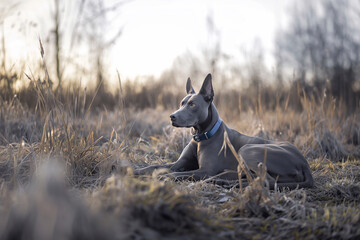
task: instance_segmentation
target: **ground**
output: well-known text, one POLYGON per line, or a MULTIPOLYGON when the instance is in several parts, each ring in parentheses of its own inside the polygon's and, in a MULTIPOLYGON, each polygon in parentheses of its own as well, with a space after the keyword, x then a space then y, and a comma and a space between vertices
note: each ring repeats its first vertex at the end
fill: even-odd
POLYGON ((249 135, 255 135, 279 141, 289 141, 297 146, 309 162, 315 181, 315 187, 310 189, 281 190, 269 191, 261 178, 253 180, 248 188, 225 188, 206 181, 194 182, 190 181, 178 182, 159 178, 161 171, 156 172, 151 176, 133 176, 132 169, 158 163, 167 163, 175 161, 191 137, 188 129, 177 129, 170 126, 169 117, 170 111, 161 108, 138 110, 123 107, 112 111, 104 110, 89 111, 85 109, 72 111, 60 104, 45 106, 36 112, 29 110, 15 98, 9 102, 1 101, 0 109, 0 237, 6 239, 219 239, 360 239, 360 189, 359 110, 345 117, 336 106, 330 107, 303 101, 303 112, 279 107, 273 110, 229 112, 229 109, 219 107, 219 112, 229 126, 249 135))

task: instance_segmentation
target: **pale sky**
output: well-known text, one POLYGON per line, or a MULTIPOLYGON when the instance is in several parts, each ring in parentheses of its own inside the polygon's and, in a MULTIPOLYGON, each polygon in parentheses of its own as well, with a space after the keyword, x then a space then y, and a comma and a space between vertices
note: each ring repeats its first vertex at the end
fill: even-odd
MULTIPOLYGON (((208 45, 209 37, 206 21, 208 14, 212 12, 215 26, 219 31, 222 51, 228 55, 235 58, 241 56, 241 49, 250 49, 255 39, 260 41, 264 50, 265 63, 270 69, 274 63, 272 54, 275 31, 281 26, 285 26, 287 17, 286 10, 295 0, 214 0, 210 1, 190 0, 135 0, 121 7, 114 29, 124 27, 123 33, 109 54, 107 62, 114 72, 118 69, 123 77, 134 77, 138 75, 152 75, 159 76, 161 72, 171 67, 174 59, 188 51, 199 54, 204 46, 208 45)), ((48 9, 52 7, 51 0, 24 0, 20 1, 8 0, 0 0, 0 12, 15 2, 20 3, 5 19, 5 30, 7 54, 15 64, 23 59, 32 57, 38 53, 38 36, 46 40, 51 23, 49 19, 51 13, 48 9), (28 27, 29 22, 33 22, 37 26, 28 27)))

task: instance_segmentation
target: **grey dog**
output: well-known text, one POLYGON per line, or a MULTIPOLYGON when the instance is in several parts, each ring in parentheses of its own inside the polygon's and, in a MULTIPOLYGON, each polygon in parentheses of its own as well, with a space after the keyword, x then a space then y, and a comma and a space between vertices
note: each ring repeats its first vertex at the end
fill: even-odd
MULTIPOLYGON (((242 134, 235 130, 228 128, 226 124, 221 120, 213 102, 214 94, 212 83, 212 77, 209 73, 205 79, 199 92, 200 93, 196 93, 191 84, 190 78, 187 80, 186 87, 187 94, 181 102, 180 108, 169 116, 173 126, 180 127, 193 128, 193 138, 183 150, 178 160, 172 164, 162 165, 154 165, 136 170, 135 174, 142 174, 149 173, 158 168, 169 168, 172 172, 167 175, 176 179, 188 179, 199 180, 209 178, 217 179, 220 183, 238 180, 238 173, 237 171, 239 163, 235 156, 229 151, 223 150, 225 131, 231 144, 237 153, 241 156, 250 172, 256 175, 263 169, 262 163, 266 166, 266 179, 272 189, 276 186, 279 187, 298 188, 312 187, 314 183, 309 165, 304 157, 296 147, 288 142, 275 142, 257 137, 253 137, 242 134)), ((242 183, 246 185, 245 173, 242 176, 242 183)))

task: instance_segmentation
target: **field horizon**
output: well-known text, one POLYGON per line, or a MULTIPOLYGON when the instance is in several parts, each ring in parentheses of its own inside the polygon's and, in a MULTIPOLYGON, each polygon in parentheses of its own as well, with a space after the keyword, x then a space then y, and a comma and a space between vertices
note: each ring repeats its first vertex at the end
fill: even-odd
MULTIPOLYGON (((188 181, 180 182, 158 178, 163 171, 157 171, 151 176, 133 176, 132 169, 155 164, 175 162, 191 137, 189 130, 170 127, 169 114, 177 108, 174 102, 167 106, 162 103, 184 95, 181 91, 176 94, 163 93, 156 88, 157 101, 155 105, 142 107, 131 106, 131 98, 136 103, 141 102, 138 93, 145 97, 144 101, 151 101, 153 83, 132 95, 121 94, 112 108, 91 106, 96 102, 96 94, 107 94, 98 91, 89 96, 84 90, 72 95, 56 92, 47 83, 30 79, 34 87, 26 90, 28 94, 32 92, 36 104, 23 103, 17 95, 8 101, 1 99, 0 123, 1 143, 0 149, 1 203, 0 236, 5 239, 79 239, 234 239, 238 238, 253 239, 273 238, 280 239, 296 238, 317 239, 357 239, 360 235, 359 186, 360 166, 359 156, 360 116, 358 109, 351 113, 332 97, 323 93, 321 101, 302 92, 298 93, 299 108, 289 100, 292 96, 272 98, 274 92, 268 91, 251 99, 244 93, 214 93, 221 117, 230 126, 245 134, 280 141, 289 141, 297 146, 309 162, 315 181, 315 188, 289 190, 285 189, 273 191, 267 188, 263 180, 257 178, 245 189, 221 187, 205 180, 197 182, 188 181), (268 96, 266 105, 260 97, 268 96)), ((268 88, 258 88, 263 92, 268 88)))

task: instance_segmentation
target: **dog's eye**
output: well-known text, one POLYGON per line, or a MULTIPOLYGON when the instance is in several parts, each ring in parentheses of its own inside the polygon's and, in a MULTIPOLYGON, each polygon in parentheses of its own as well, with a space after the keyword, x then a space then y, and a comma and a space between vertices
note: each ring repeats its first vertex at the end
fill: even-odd
POLYGON ((194 107, 196 105, 192 102, 190 102, 189 105, 190 107, 194 107))

